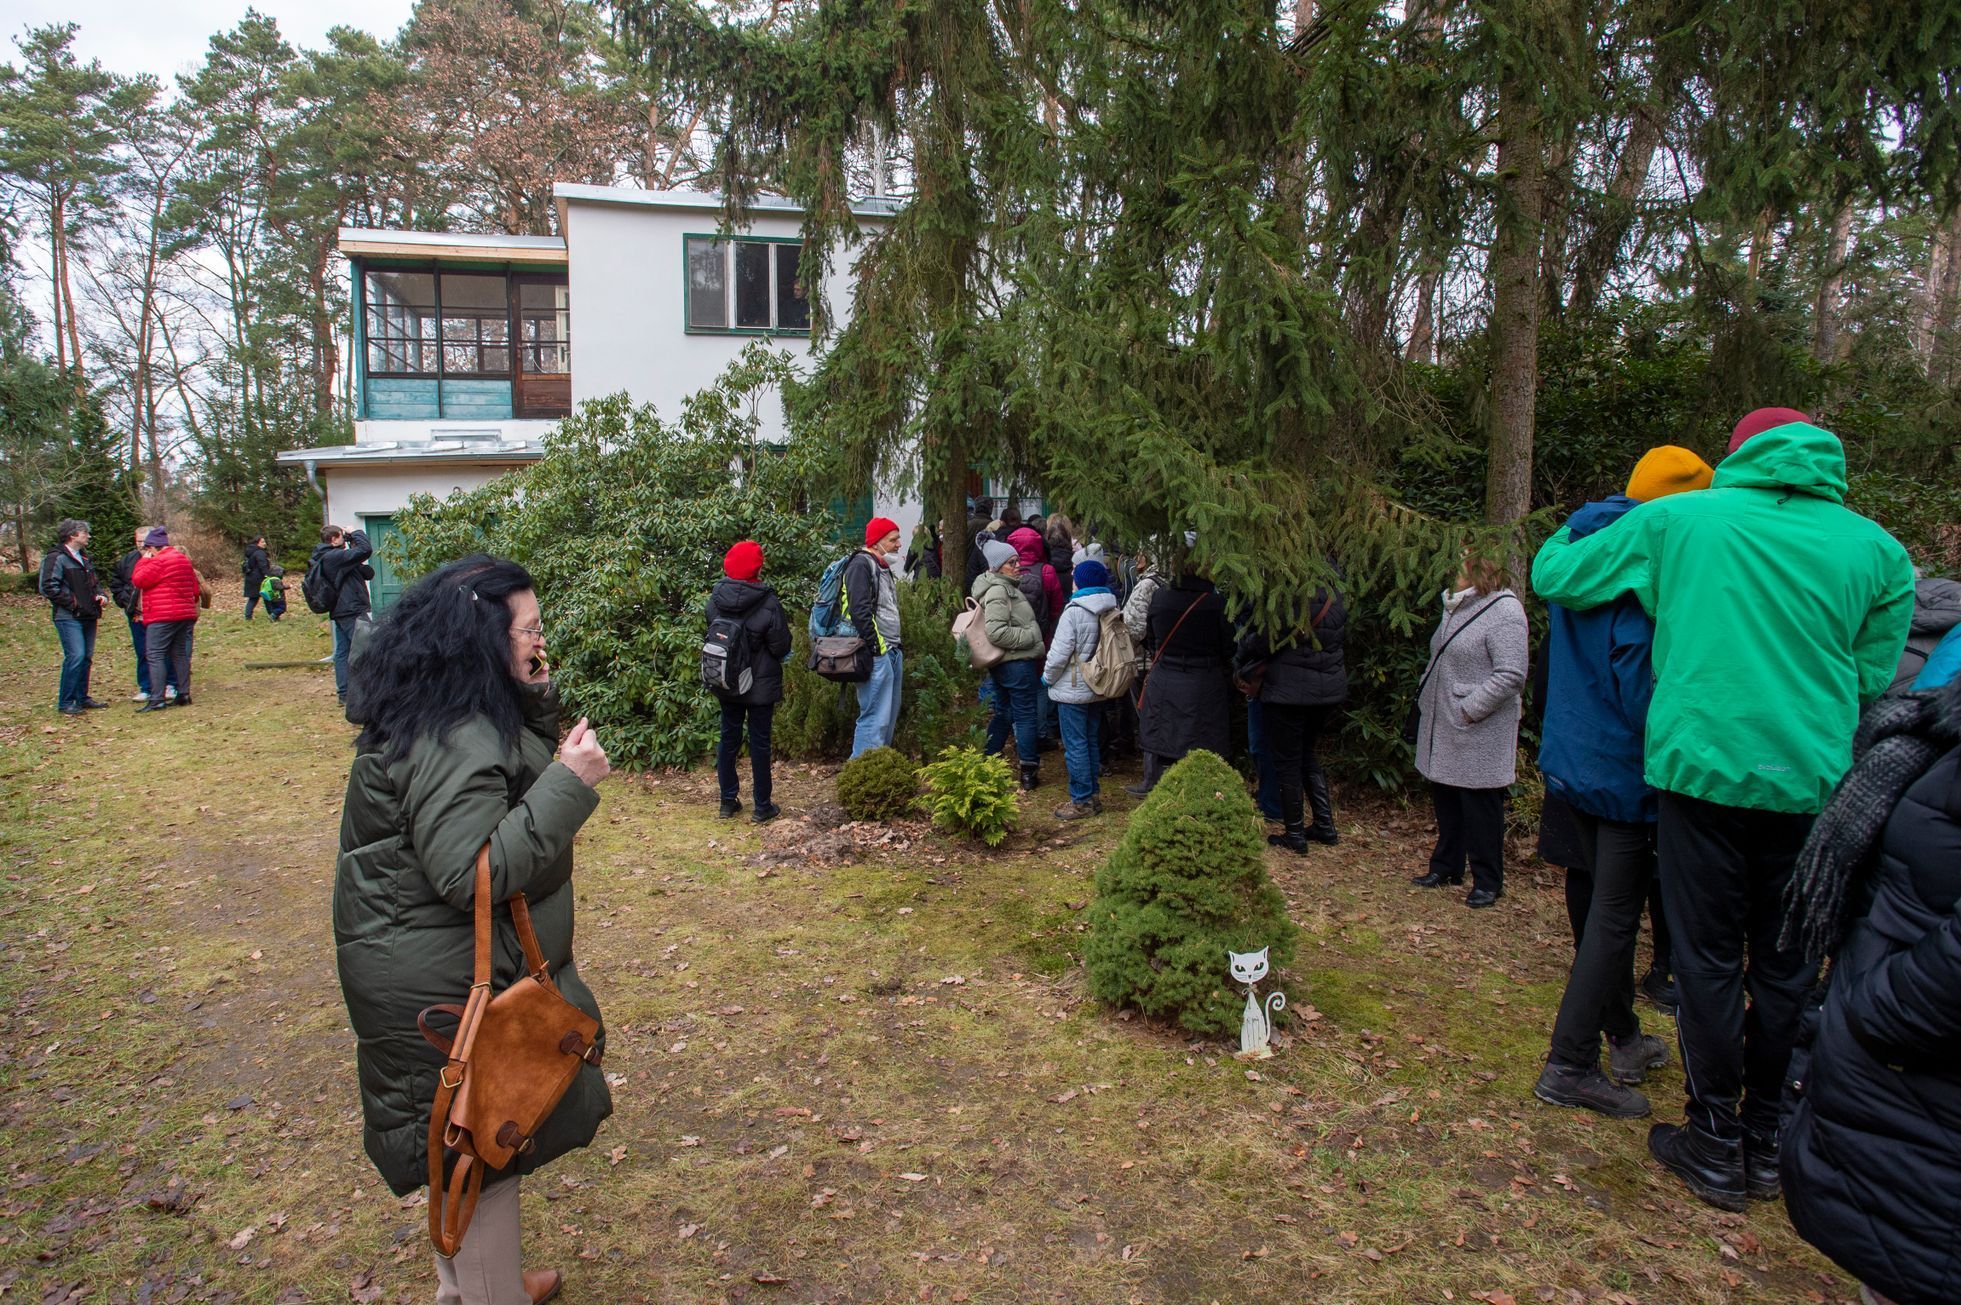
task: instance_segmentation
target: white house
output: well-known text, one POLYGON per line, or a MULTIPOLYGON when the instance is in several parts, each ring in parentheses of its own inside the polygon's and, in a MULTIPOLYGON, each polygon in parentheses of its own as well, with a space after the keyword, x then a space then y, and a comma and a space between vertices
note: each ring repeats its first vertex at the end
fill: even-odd
MULTIPOLYGON (((780 198, 761 198, 727 239, 718 235, 722 201, 703 193, 562 184, 554 190, 563 237, 472 235, 342 228, 338 247, 350 264, 356 443, 283 452, 280 461, 303 466, 323 496, 326 520, 385 538, 409 495, 471 489, 540 457, 542 435, 578 402, 622 391, 675 417, 682 398, 711 382, 755 338, 765 338, 805 361, 815 353, 808 288, 800 277, 802 207, 780 198)), ((875 514, 894 518, 909 539, 921 505, 878 492, 843 506, 849 532, 875 514)), ((838 320, 850 312, 855 251, 846 249, 822 287, 829 310, 838 320)), ((860 223, 876 228, 901 201, 873 197, 853 206, 860 223)), ((787 435, 780 397, 772 396, 760 414, 765 439, 787 435)), ((400 582, 378 560, 374 599, 383 608, 400 590, 400 582)))

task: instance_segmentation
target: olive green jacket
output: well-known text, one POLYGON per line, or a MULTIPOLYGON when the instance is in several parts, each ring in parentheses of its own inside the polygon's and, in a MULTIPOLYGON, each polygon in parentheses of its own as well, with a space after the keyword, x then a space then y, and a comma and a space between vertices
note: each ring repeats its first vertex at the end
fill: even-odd
POLYGON ((976 578, 970 595, 979 602, 986 636, 1004 653, 1003 662, 1041 658, 1044 652, 1042 634, 1033 608, 1014 581, 995 571, 986 571, 976 578))
MULTIPOLYGON (((504 900, 525 893, 542 952, 563 996, 597 1020, 598 1004, 573 965, 572 838, 599 803, 596 792, 553 758, 559 709, 553 692, 528 692, 524 729, 508 745, 486 719, 469 720, 440 741, 424 737, 403 760, 384 766, 380 751, 358 751, 347 784, 333 898, 333 918, 339 975, 356 1041, 366 1151, 394 1193, 404 1196, 426 1183, 429 1117, 442 1056, 419 1033, 416 1015, 427 1006, 465 1001, 473 973, 475 859, 487 839, 494 898, 493 990, 501 991, 524 972, 521 950, 504 900)), ((569 1150, 588 1144, 612 1107, 602 1070, 586 1064, 513 1173, 530 1172, 569 1150)))

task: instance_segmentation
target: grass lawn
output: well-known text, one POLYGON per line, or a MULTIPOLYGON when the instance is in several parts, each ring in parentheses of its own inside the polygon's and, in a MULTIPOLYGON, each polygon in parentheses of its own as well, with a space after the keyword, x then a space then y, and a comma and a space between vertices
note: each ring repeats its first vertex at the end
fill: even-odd
MULTIPOLYGON (((1004 1301, 1850 1301, 1851 1285, 1797 1239, 1778 1204, 1731 1216, 1697 1204, 1646 1159, 1646 1126, 1544 1107, 1530 1099, 1570 952, 1557 874, 1518 855, 1501 907, 1471 914, 1456 895, 1408 888, 1427 848, 1423 814, 1352 791, 1338 809, 1342 846, 1269 862, 1306 934, 1275 1059, 1248 1070, 1223 1048, 1114 1016, 1086 998, 1079 966, 1082 906, 1132 803, 1114 789, 1103 819, 1058 827, 1060 761, 1052 755, 1015 838, 989 855, 904 824, 840 859, 798 855, 840 841, 797 822, 758 830, 715 819, 712 780, 702 773, 615 777, 579 844, 579 960, 608 1018, 616 1110, 594 1146, 525 1183, 528 1262, 567 1269, 566 1301, 1004 1301)), ((0 1301, 426 1301, 434 1290, 421 1198, 394 1200, 361 1153, 352 1046, 333 968, 328 898, 349 741, 325 668, 250 668, 315 659, 331 648, 327 624, 297 607, 284 625, 244 624, 232 604, 199 623, 194 708, 137 717, 123 627, 105 621, 94 684, 116 708, 71 721, 53 713, 57 646, 42 602, 5 597, 0 620, 0 1301)), ((789 767, 778 796, 792 816, 830 798, 829 768, 789 767)), ((1660 1118, 1679 1119, 1681 1074, 1672 1064, 1648 1084, 1660 1118)))

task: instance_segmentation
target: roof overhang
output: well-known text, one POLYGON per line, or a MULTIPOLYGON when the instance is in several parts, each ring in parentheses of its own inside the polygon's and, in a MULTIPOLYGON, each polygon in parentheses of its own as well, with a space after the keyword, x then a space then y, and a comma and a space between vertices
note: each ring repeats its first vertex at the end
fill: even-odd
POLYGON ((538 461, 544 454, 541 440, 507 441, 438 440, 389 442, 328 446, 279 452, 276 461, 292 465, 305 465, 324 470, 341 467, 420 465, 432 463, 463 463, 511 465, 538 461))
POLYGON ((566 244, 562 237, 489 235, 466 233, 399 231, 342 227, 338 234, 338 251, 349 257, 427 261, 457 261, 496 262, 561 267, 567 264, 566 244))
MULTIPOLYGON (((721 194, 686 190, 650 190, 628 187, 559 182, 553 189, 553 199, 559 211, 560 230, 566 229, 566 208, 575 204, 677 211, 711 212, 719 215, 725 207, 721 194)), ((903 197, 867 196, 852 202, 849 210, 859 221, 884 222, 893 218, 906 201, 903 197)), ((807 212, 804 205, 782 196, 764 194, 753 197, 743 212, 749 216, 801 217, 807 212)))

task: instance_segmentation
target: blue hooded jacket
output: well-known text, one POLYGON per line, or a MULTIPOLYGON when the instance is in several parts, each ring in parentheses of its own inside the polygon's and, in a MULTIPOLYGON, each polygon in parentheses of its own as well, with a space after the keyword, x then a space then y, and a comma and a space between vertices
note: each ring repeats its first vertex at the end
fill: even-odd
MULTIPOLYGON (((1549 605, 1548 684, 1539 763, 1548 791, 1588 815, 1625 823, 1654 822, 1657 818, 1656 794, 1643 777, 1646 718, 1654 691, 1650 655, 1656 626, 1633 596, 1627 595, 1585 612, 1549 605)), ((1638 503, 1623 494, 1582 506, 1567 522, 1575 539, 1609 527, 1638 503)))

